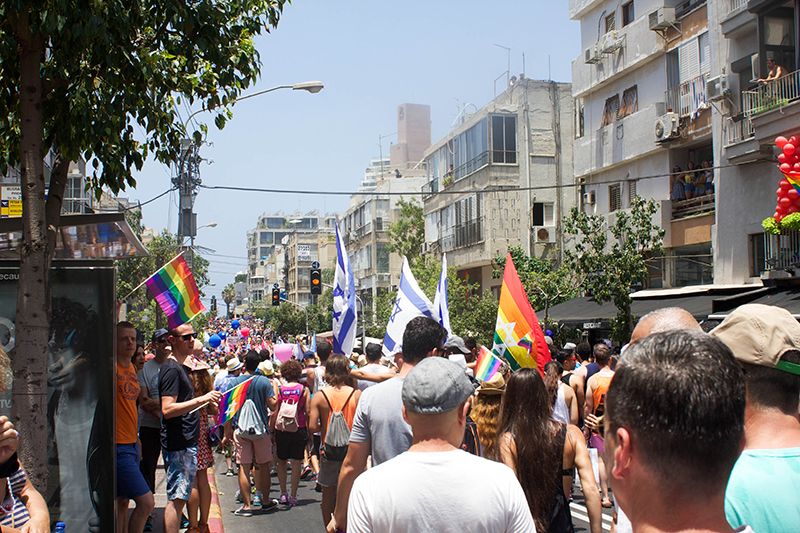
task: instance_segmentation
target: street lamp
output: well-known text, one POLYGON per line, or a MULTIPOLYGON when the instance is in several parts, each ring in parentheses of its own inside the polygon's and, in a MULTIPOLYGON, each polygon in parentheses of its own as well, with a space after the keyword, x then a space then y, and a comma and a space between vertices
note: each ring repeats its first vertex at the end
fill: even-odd
POLYGON ((204 228, 208 227, 213 228, 217 226, 219 224, 215 222, 214 222, 203 225, 197 228, 198 230, 204 228))

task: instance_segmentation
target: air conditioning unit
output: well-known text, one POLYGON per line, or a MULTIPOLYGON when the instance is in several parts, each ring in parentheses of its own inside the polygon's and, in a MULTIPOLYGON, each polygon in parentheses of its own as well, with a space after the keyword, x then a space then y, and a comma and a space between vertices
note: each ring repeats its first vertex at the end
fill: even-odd
POLYGON ((534 242, 541 244, 547 244, 556 242, 556 228, 553 226, 544 226, 540 227, 534 227, 534 242))
POLYGON ((599 43, 600 49, 603 54, 610 54, 620 49, 622 42, 616 31, 610 31, 601 38, 599 43))
POLYGON ((584 200, 584 203, 590 205, 594 205, 596 202, 596 191, 592 190, 585 192, 583 196, 584 200))
POLYGON ((649 14, 649 29, 655 31, 664 30, 674 24, 676 20, 675 15, 675 8, 665 7, 661 7, 649 14))
POLYGON ((423 242, 421 245, 421 254, 425 254, 430 253, 434 250, 436 244, 435 242, 427 241, 428 242, 423 242))
POLYGON ((677 113, 669 112, 655 120, 655 138, 656 142, 661 142, 681 137, 680 136, 679 128, 680 122, 680 118, 677 113))
POLYGON ((600 49, 599 45, 596 44, 591 46, 585 50, 585 64, 594 64, 602 61, 603 55, 600 49))
POLYGON ((731 95, 727 85, 727 78, 724 76, 718 76, 713 78, 708 79, 706 83, 706 96, 709 100, 714 101, 721 100, 731 95))
POLYGON ((389 282, 390 280, 390 274, 388 273, 381 273, 377 274, 377 281, 380 282, 389 282))

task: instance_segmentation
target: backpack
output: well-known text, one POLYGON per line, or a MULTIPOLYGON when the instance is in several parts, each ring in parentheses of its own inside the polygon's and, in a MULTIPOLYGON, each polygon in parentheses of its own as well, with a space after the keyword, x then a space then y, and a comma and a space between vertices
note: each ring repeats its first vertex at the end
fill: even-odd
POLYGON ((325 440, 322 446, 321 452, 327 461, 341 462, 346 457, 349 445, 350 429, 342 412, 355 392, 354 388, 344 403, 340 411, 334 411, 328 398, 324 391, 320 391, 325 399, 331 412, 329 419, 325 440))
POLYGON ((238 414, 237 424, 238 436, 252 440, 258 440, 262 438, 268 433, 268 429, 266 425, 259 414, 254 402, 250 399, 246 399, 238 414))
POLYGON ((280 390, 281 404, 277 416, 275 428, 280 431, 293 433, 298 431, 297 408, 298 408, 299 400, 289 403, 283 395, 282 387, 280 390))

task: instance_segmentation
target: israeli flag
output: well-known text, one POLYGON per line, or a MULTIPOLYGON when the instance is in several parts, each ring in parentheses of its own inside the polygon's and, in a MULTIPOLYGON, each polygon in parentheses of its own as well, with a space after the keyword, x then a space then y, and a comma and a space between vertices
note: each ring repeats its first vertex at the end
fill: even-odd
POLYGON ((354 278, 349 259, 341 235, 338 223, 336 224, 337 260, 334 281, 333 310, 333 353, 349 356, 352 352, 356 335, 357 315, 354 278))
POLYGON ((447 292, 447 265, 446 254, 443 254, 442 263, 442 269, 433 304, 434 314, 433 318, 438 320, 441 325, 447 330, 449 337, 453 334, 450 326, 448 301, 447 292))
POLYGON ((402 350, 402 338, 407 325, 410 320, 419 316, 425 316, 436 319, 433 305, 420 288, 411 271, 406 258, 404 257, 400 280, 395 303, 386 330, 383 346, 383 354, 393 359, 394 355, 402 350))

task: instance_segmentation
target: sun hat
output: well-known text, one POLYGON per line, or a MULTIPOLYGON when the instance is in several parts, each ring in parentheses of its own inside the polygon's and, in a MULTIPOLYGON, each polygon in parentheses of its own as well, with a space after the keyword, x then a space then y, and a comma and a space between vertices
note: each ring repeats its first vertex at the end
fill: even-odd
POLYGON ((233 372, 242 368, 244 365, 238 358, 234 357, 227 362, 227 368, 228 372, 233 372))
POLYGON ((446 412, 454 409, 472 395, 474 390, 469 379, 459 365, 442 357, 428 357, 413 367, 404 380, 402 388, 402 398, 403 404, 408 411, 424 414, 437 414, 446 412))
POLYGON ((505 380, 503 376, 500 372, 496 372, 488 381, 481 381, 480 387, 476 390, 480 394, 494 395, 501 394, 505 391, 505 380))
POLYGON ((274 367, 271 361, 266 360, 259 363, 257 369, 265 376, 270 376, 274 374, 274 367))

